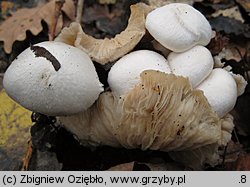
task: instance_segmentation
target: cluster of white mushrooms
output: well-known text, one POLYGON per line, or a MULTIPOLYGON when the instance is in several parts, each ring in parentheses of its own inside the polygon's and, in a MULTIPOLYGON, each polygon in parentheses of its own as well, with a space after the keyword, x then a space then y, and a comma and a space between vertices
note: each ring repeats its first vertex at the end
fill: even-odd
MULTIPOLYGON (((228 114, 233 108, 238 95, 242 94, 246 84, 243 79, 222 68, 214 68, 214 60, 209 50, 204 46, 208 44, 213 36, 211 26, 204 16, 190 5, 178 3, 174 3, 156 9, 145 15, 145 27, 148 31, 161 45, 172 51, 166 58, 155 51, 145 50, 135 51, 125 55, 119 51, 121 47, 117 47, 117 52, 123 56, 112 66, 108 75, 108 81, 111 91, 104 91, 90 57, 96 60, 101 59, 99 63, 103 63, 108 58, 95 58, 92 52, 97 46, 106 42, 116 45, 122 43, 128 52, 127 42, 121 40, 125 33, 120 33, 117 40, 101 41, 87 36, 76 23, 64 29, 55 42, 43 42, 30 47, 23 52, 14 60, 5 73, 3 84, 9 96, 25 107, 33 111, 48 115, 58 116, 59 123, 76 135, 82 144, 93 146, 107 145, 117 147, 135 148, 168 151, 181 151, 179 155, 183 155, 183 151, 198 150, 200 154, 204 154, 202 162, 217 163, 217 151, 218 146, 227 144, 230 139, 233 126, 232 116, 228 114), (88 43, 85 37, 91 39, 88 43)), ((130 20, 127 30, 131 39, 136 35, 130 20)), ((138 6, 141 10, 142 3, 131 7, 131 15, 137 15, 132 11, 138 6)), ((140 35, 135 38, 139 41, 143 35, 140 30, 140 35)), ((172 156, 179 161, 178 156, 172 156)))

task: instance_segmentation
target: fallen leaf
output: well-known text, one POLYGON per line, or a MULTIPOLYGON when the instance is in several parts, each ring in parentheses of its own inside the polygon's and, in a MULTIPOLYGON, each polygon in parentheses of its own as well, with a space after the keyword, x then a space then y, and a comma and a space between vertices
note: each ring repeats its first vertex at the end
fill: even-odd
MULTIPOLYGON (((43 29, 41 22, 43 19, 48 25, 50 31, 51 29, 52 23, 53 23, 55 7, 55 1, 57 0, 52 0, 46 4, 38 7, 29 9, 27 8, 20 9, 16 12, 10 17, 0 25, 0 41, 4 41, 4 49, 6 53, 11 53, 12 49, 12 46, 15 41, 21 41, 25 40, 26 36, 26 31, 30 30, 32 34, 35 35, 39 34, 43 29)), ((62 9, 67 16, 72 20, 74 19, 74 15, 75 9, 73 0, 66 0, 64 5, 62 9)), ((57 29, 57 33, 59 32, 63 24, 62 15, 59 19, 57 25, 60 27, 57 29)))
POLYGON ((231 140, 227 145, 226 150, 223 150, 224 154, 223 152, 224 158, 224 162, 225 164, 230 163, 237 161, 238 158, 241 152, 242 154, 243 150, 243 146, 240 143, 236 142, 235 142, 231 140))
POLYGON ((236 0, 236 2, 240 4, 244 9, 245 11, 249 13, 250 16, 250 1, 248 0, 236 0))
POLYGON ((27 142, 30 136, 30 128, 32 123, 30 118, 31 112, 25 109, 8 97, 5 91, 3 89, 0 93, 0 151, 0 170, 13 170, 19 169, 19 165, 21 164, 27 148, 27 142))
POLYGON ((207 47, 209 49, 213 56, 220 53, 224 47, 228 44, 229 40, 230 39, 224 36, 218 32, 217 32, 215 37, 213 38, 212 39, 207 47))
POLYGON ((133 169, 135 162, 130 162, 128 163, 120 164, 112 167, 107 170, 109 171, 133 171, 133 169))
POLYGON ((164 159, 160 158, 155 158, 146 163, 142 163, 144 164, 152 171, 182 171, 187 169, 187 168, 180 164, 181 163, 175 162, 166 162, 164 159))
POLYGON ((116 2, 116 0, 99 0, 99 3, 102 4, 115 4, 116 2))
POLYGON ((112 167, 107 170, 109 171, 182 171, 186 168, 180 164, 176 162, 167 162, 162 159, 155 159, 148 162, 135 162, 135 161, 127 163, 120 164, 112 167))
POLYGON ((238 158, 235 162, 228 163, 225 165, 226 169, 226 170, 233 171, 249 171, 250 169, 250 154, 242 153, 241 153, 238 158))
POLYGON ((235 1, 233 0, 212 0, 208 1, 204 1, 202 4, 202 6, 203 6, 207 8, 211 8, 215 10, 219 10, 231 8, 231 7, 235 6, 235 1))
POLYGON ((222 16, 218 16, 218 17, 210 19, 209 21, 213 29, 215 29, 218 33, 218 31, 222 31, 226 33, 227 34, 232 34, 237 35, 235 36, 241 35, 247 38, 250 38, 250 26, 239 21, 234 19, 222 16))
POLYGON ((83 22, 86 24, 89 24, 93 22, 106 17, 110 19, 112 19, 114 15, 113 14, 109 12, 109 10, 108 6, 106 6, 98 4, 94 4, 94 5, 89 7, 85 7, 84 12, 83 18, 83 22))
POLYGON ((118 9, 116 4, 112 10, 113 11, 110 11, 108 5, 93 4, 95 5, 87 7, 84 10, 83 20, 84 26, 84 30, 86 33, 91 35, 95 37, 96 38, 100 38, 96 35, 104 32, 106 35, 106 37, 113 37, 125 29, 127 24, 127 21, 125 21, 125 14, 127 9, 119 8, 118 9), (97 30, 97 33, 93 31, 93 25, 95 25, 97 30), (89 32, 86 28, 89 24, 91 29, 89 32))
POLYGON ((234 121, 238 134, 244 136, 250 136, 250 127, 249 123, 250 117, 249 113, 250 103, 250 96, 249 98, 250 92, 250 86, 249 84, 246 86, 245 93, 237 99, 237 102, 235 107, 232 113, 234 117, 234 121))
POLYGON ((232 18, 241 22, 244 23, 244 20, 239 10, 238 6, 236 6, 223 10, 218 10, 210 16, 215 17, 217 17, 223 15, 221 16, 232 18))
POLYGON ((58 171, 62 170, 63 166, 63 164, 58 162, 57 156, 55 152, 46 151, 42 151, 35 149, 32 154, 32 156, 28 166, 28 170, 31 171, 58 171))

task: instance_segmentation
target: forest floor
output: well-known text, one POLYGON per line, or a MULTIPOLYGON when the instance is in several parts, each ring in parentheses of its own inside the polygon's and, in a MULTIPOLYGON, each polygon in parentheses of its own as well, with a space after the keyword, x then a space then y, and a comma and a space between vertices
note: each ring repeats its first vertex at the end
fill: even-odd
MULTIPOLYGON (((194 169, 173 161, 167 153, 159 151, 128 150, 123 148, 99 147, 94 150, 81 146, 74 136, 64 129, 54 125, 55 118, 37 114, 31 115, 31 111, 26 110, 7 97, 2 85, 2 80, 4 73, 14 58, 30 45, 43 41, 52 40, 60 31, 64 27, 74 21, 77 12, 76 5, 77 1, 69 0, 65 2, 67 8, 62 8, 62 15, 57 17, 57 24, 54 29, 50 24, 55 19, 56 11, 47 5, 53 1, 39 0, 31 0, 7 1, 1 0, 0 5, 1 10, 0 15, 0 170, 105 170, 109 169, 114 170, 190 170, 194 169), (40 7, 43 7, 44 17, 34 17, 36 23, 21 22, 36 15, 40 7), (30 11, 16 17, 16 23, 11 24, 7 21, 13 18, 16 12, 28 7, 30 11), (36 31, 31 31, 36 27, 40 28, 36 31), (17 31, 10 34, 11 30, 17 31), (21 34, 25 35, 20 39, 21 34)), ((130 14, 130 5, 140 2, 150 3, 153 7, 172 2, 180 2, 190 4, 204 14, 209 21, 214 31, 216 31, 216 36, 208 46, 213 56, 217 55, 223 50, 231 51, 222 57, 222 62, 232 67, 232 72, 242 75, 248 82, 250 75, 250 2, 246 0, 159 0, 134 0, 130 1, 122 0, 85 0, 81 22, 84 32, 96 38, 112 38, 126 28, 130 14)), ((231 141, 224 150, 222 162, 214 167, 206 165, 199 169, 206 170, 250 170, 250 86, 247 84, 244 94, 239 97, 235 107, 231 113, 234 117, 235 126, 231 141)), ((146 44, 142 40, 135 49, 152 49, 152 44, 146 44)), ((101 70, 99 73, 101 81, 107 86, 106 78, 108 73, 101 70)), ((95 64, 96 68, 103 69, 100 65, 95 64)))

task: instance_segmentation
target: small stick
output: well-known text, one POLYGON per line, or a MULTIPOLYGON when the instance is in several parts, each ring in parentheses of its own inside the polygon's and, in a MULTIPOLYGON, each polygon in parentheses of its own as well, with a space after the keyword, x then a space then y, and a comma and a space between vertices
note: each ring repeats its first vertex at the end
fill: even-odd
POLYGON ((23 165, 21 170, 24 171, 28 171, 29 167, 30 161, 31 160, 34 149, 33 146, 31 138, 28 142, 28 148, 27 152, 23 161, 23 165))
POLYGON ((84 0, 78 0, 77 9, 76 21, 77 23, 81 23, 82 14, 83 10, 84 0))
POLYGON ((55 3, 55 13, 54 18, 52 22, 51 27, 52 28, 50 34, 49 39, 50 41, 54 40, 55 36, 56 28, 57 28, 57 24, 59 17, 61 14, 61 10, 63 6, 63 5, 65 2, 65 0, 56 0, 55 3))

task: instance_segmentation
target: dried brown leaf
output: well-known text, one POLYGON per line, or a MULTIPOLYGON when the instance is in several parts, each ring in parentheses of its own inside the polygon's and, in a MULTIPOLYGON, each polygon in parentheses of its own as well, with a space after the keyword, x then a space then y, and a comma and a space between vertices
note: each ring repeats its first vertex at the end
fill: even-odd
POLYGON ((238 157, 236 161, 234 162, 228 163, 225 165, 226 169, 226 170, 235 171, 249 171, 250 169, 250 154, 242 153, 238 156, 238 157))
POLYGON ((208 48, 212 54, 213 55, 215 55, 221 52, 223 48, 227 45, 228 45, 229 39, 218 32, 217 32, 215 37, 213 38, 212 39, 208 46, 208 48))
POLYGON ((229 163, 236 162, 241 152, 243 151, 242 146, 240 143, 231 141, 227 144, 226 152, 224 153, 225 155, 224 161, 226 164, 229 163))
POLYGON ((112 167, 107 170, 109 171, 133 171, 133 169, 135 162, 130 162, 128 163, 120 164, 112 167))
MULTIPOLYGON (((48 25, 50 31, 51 27, 54 18, 55 4, 55 0, 52 0, 46 4, 35 8, 30 8, 32 9, 25 8, 21 9, 16 12, 9 18, 0 25, 0 41, 4 41, 4 49, 6 53, 11 53, 12 49, 12 46, 15 41, 21 41, 25 40, 26 36, 26 31, 31 31, 32 34, 35 35, 39 34, 43 29, 41 22, 43 19, 48 25)), ((74 19, 74 9, 75 9, 73 0, 66 0, 64 5, 62 9, 65 13, 70 19, 74 19)), ((57 25, 62 28, 62 21, 63 23, 62 17, 60 17, 57 25)), ((57 32, 59 32, 60 28, 59 29, 58 27, 57 32)))
POLYGON ((244 9, 246 12, 250 13, 250 1, 248 0, 236 0, 236 2, 240 4, 244 9))
POLYGON ((167 162, 164 160, 160 158, 156 158, 147 163, 142 163, 144 164, 152 171, 182 171, 186 169, 184 166, 177 162, 167 162))
POLYGON ((227 17, 232 18, 241 22, 244 23, 244 20, 239 10, 238 6, 236 6, 223 10, 218 10, 210 16, 215 17, 217 17, 221 15, 225 17, 227 17))
POLYGON ((227 34, 232 34, 236 36, 243 36, 248 39, 250 38, 250 26, 246 24, 244 24, 240 21, 236 20, 237 19, 221 16, 220 16, 210 19, 210 23, 213 29, 217 31, 217 32, 222 31, 227 34))

